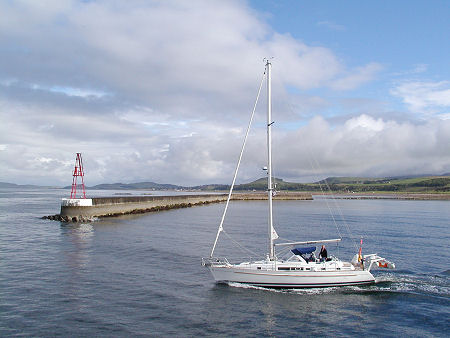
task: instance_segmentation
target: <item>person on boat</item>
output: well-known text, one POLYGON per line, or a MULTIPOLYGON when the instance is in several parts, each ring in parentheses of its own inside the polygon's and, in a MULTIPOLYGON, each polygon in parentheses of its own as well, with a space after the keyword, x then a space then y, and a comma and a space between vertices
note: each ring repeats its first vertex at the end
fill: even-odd
POLYGON ((319 254, 319 259, 322 261, 326 261, 327 259, 327 251, 324 244, 323 246, 322 244, 321 250, 319 254))

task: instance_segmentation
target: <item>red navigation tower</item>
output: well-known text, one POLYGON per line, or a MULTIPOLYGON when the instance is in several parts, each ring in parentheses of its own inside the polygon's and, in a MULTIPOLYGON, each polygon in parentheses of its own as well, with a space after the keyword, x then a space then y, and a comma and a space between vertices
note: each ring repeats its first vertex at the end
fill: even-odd
POLYGON ((81 153, 77 153, 74 172, 73 173, 73 178, 71 194, 71 199, 76 199, 77 185, 77 178, 81 176, 81 180, 82 196, 78 198, 86 198, 85 190, 84 177, 84 173, 82 161, 81 153))

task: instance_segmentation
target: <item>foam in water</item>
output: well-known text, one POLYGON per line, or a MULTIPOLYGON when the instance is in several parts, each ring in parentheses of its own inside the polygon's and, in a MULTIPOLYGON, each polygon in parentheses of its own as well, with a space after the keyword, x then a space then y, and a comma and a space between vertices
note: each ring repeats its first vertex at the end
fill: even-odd
POLYGON ((363 289, 356 286, 329 287, 325 288, 304 288, 296 289, 290 288, 282 289, 268 288, 241 283, 231 282, 227 284, 232 287, 235 287, 247 289, 254 289, 267 291, 277 293, 285 293, 308 294, 310 295, 315 294, 328 294, 336 292, 340 292, 342 290, 351 290, 358 291, 363 289))
POLYGON ((268 288, 233 282, 228 283, 229 286, 233 287, 262 290, 278 293, 314 294, 326 294, 352 291, 356 293, 375 292, 412 293, 424 292, 438 296, 448 295, 450 292, 450 288, 446 279, 441 282, 443 283, 436 283, 436 278, 426 276, 423 278, 404 275, 399 275, 392 273, 387 273, 387 274, 377 277, 375 285, 365 286, 349 286, 322 288, 287 289, 278 289, 268 288))

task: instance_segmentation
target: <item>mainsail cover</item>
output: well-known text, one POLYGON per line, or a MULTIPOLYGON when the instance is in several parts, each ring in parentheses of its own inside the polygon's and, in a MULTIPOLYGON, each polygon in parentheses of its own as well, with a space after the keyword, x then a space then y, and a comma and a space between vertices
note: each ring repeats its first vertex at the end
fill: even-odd
POLYGON ((315 246, 313 247, 299 248, 295 248, 290 251, 296 255, 299 255, 310 254, 316 250, 316 248, 315 246))

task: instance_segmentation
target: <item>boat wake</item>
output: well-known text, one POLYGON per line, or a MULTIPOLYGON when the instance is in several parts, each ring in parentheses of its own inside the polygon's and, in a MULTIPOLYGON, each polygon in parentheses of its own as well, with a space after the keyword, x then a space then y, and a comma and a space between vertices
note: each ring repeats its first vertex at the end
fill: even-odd
POLYGON ((417 294, 426 294, 430 296, 450 298, 450 280, 447 276, 437 275, 427 275, 425 274, 421 275, 399 274, 389 273, 378 278, 376 284, 381 291, 389 291, 393 292, 417 294))
POLYGON ((277 293, 289 293, 310 295, 333 294, 346 294, 350 293, 355 294, 376 294, 385 293, 400 294, 425 295, 438 298, 443 298, 448 300, 450 296, 450 280, 447 276, 432 276, 424 275, 414 276, 407 274, 387 273, 376 278, 376 283, 372 285, 362 286, 348 286, 321 288, 287 289, 278 289, 268 288, 241 283, 233 282, 228 283, 229 286, 239 288, 261 290, 277 293))
POLYGON ((332 293, 343 287, 312 288, 294 289, 281 289, 269 288, 251 285, 243 283, 233 282, 226 283, 231 287, 234 287, 246 289, 251 289, 267 291, 277 293, 285 293, 308 294, 325 294, 332 293))

